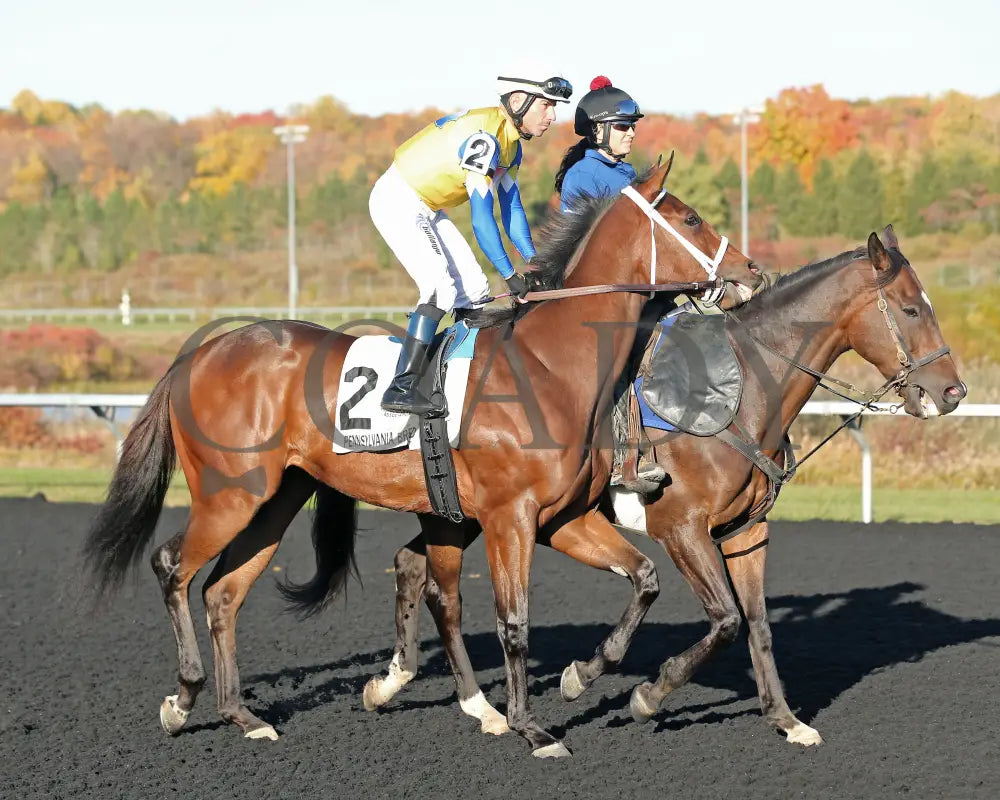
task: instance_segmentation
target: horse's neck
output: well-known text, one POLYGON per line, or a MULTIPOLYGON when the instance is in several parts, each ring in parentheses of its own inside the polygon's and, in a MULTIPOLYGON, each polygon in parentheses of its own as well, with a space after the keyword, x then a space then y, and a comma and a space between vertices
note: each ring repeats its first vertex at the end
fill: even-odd
MULTIPOLYGON (((613 383, 625 368, 635 340, 637 327, 645 300, 644 296, 625 292, 611 292, 544 302, 516 324, 515 333, 535 356, 552 370, 562 369, 574 377, 574 384, 583 392, 586 385, 599 394, 609 381, 613 383)), ((641 264, 631 245, 610 245, 616 252, 605 252, 605 247, 591 236, 564 282, 567 287, 579 287, 611 283, 634 283, 641 264)))
POLYGON ((837 359, 848 349, 844 335, 843 324, 852 300, 852 292, 844 291, 844 287, 823 287, 824 281, 818 281, 816 286, 797 295, 795 302, 780 306, 747 322, 745 329, 737 334, 742 360, 754 378, 753 384, 763 396, 754 401, 748 396, 744 397, 744 408, 748 408, 752 419, 743 420, 753 433, 765 443, 765 449, 777 449, 788 430, 817 386, 817 378, 788 363, 773 352, 750 339, 750 333, 765 345, 784 356, 817 372, 826 373, 837 359))

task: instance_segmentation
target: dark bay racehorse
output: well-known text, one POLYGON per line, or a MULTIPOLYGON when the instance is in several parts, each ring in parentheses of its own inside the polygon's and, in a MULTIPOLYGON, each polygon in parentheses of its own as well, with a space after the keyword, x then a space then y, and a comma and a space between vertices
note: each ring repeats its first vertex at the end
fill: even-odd
MULTIPOLYGON (((188 604, 189 583, 201 568, 221 554, 203 590, 212 641, 219 713, 253 738, 277 738, 273 728, 252 714, 242 702, 236 659, 235 621, 248 590, 269 563, 289 522, 313 492, 318 500, 313 532, 318 572, 311 582, 285 591, 303 609, 321 608, 342 586, 353 564, 356 499, 393 509, 429 513, 430 507, 420 454, 412 450, 336 455, 331 449, 333 397, 324 396, 323 386, 337 383, 352 337, 305 323, 272 322, 244 327, 219 337, 178 359, 157 385, 128 436, 105 503, 89 533, 84 551, 103 591, 116 588, 151 539, 175 460, 179 459, 192 496, 188 527, 153 552, 152 560, 175 632, 179 661, 179 691, 161 704, 161 723, 170 734, 182 728, 206 679, 188 604)), ((462 511, 483 529, 493 577, 498 632, 505 654, 508 682, 507 722, 541 757, 567 755, 566 747, 535 723, 528 708, 526 678, 529 570, 537 532, 543 526, 551 546, 576 556, 585 550, 606 551, 642 587, 648 588, 647 561, 594 508, 610 476, 610 449, 600 447, 614 384, 626 364, 648 293, 622 291, 535 305, 514 324, 481 332, 469 378, 480 400, 465 423, 462 449, 454 453, 462 511)), ((566 287, 705 279, 707 270, 738 284, 747 295, 760 282, 759 270, 683 203, 663 190, 670 161, 635 186, 636 195, 617 197, 587 234, 570 218, 555 237, 549 268, 566 274, 566 287)), ((443 521, 428 528, 427 564, 437 592, 430 600, 457 631, 461 527, 443 521)), ((468 666, 459 637, 445 642, 457 668, 468 666)), ((477 703, 475 682, 461 700, 477 703)), ((642 617, 634 613, 627 623, 630 631, 642 617)))
MULTIPOLYGON (((942 415, 955 409, 966 393, 916 273, 900 251, 890 225, 884 233, 888 250, 873 232, 865 247, 791 272, 730 315, 729 328, 745 379, 741 403, 731 430, 737 430, 782 469, 786 433, 815 388, 839 356, 852 349, 876 367, 887 380, 882 389, 898 391, 908 414, 923 419, 930 409, 942 415)), ((750 649, 762 707, 767 721, 794 742, 806 745, 821 743, 820 734, 794 717, 785 700, 773 658, 764 597, 764 568, 768 534, 766 518, 721 544, 724 560, 720 561, 712 538, 747 520, 769 494, 769 480, 763 471, 719 438, 648 431, 656 446, 657 459, 669 476, 662 490, 644 506, 647 535, 661 542, 706 609, 711 625, 709 633, 691 648, 664 663, 657 681, 636 686, 630 703, 634 718, 648 721, 666 695, 686 683, 705 660, 737 637, 741 606, 750 628, 750 649)), ((425 582, 423 539, 419 536, 397 553, 397 642, 393 665, 404 664, 406 680, 416 672, 416 614, 412 613, 425 582)), ((603 673, 620 662, 631 639, 616 632, 601 644, 591 661, 570 663, 562 675, 561 690, 565 699, 574 700, 603 673)), ((403 684, 390 667, 389 675, 372 679, 364 692, 368 709, 385 703, 403 684)), ((615 570, 593 556, 584 563, 615 570)), ((479 534, 470 524, 464 546, 479 534)), ((475 679, 470 675, 461 675, 460 686, 475 679)), ((458 632, 448 629, 446 637, 460 639, 458 632)))

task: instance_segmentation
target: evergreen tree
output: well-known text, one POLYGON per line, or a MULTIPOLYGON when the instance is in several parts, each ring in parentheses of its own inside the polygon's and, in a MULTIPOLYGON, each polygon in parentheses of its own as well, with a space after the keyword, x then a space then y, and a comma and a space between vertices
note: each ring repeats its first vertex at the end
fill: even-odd
POLYGON ((955 189, 968 190, 977 185, 985 184, 983 171, 977 164, 971 153, 964 152, 948 164, 943 177, 943 185, 945 190, 955 189))
POLYGON ((686 165, 682 164, 673 167, 668 180, 670 193, 697 210, 700 215, 718 229, 726 228, 729 223, 728 206, 721 188, 716 184, 714 172, 707 160, 699 164, 697 159, 686 165))
POLYGON ((809 216, 809 231, 811 235, 825 236, 835 234, 839 229, 838 186, 831 160, 823 158, 818 164, 813 177, 813 191, 808 200, 809 216))
POLYGON ((730 157, 724 163, 716 177, 716 182, 722 189, 740 189, 741 185, 741 172, 739 167, 734 160, 730 157))
POLYGON ((840 185, 838 210, 841 233, 848 236, 859 238, 866 238, 870 232, 882 228, 881 221, 883 201, 882 183, 877 164, 867 151, 862 149, 851 163, 844 180, 840 185))
POLYGON ((127 203, 121 190, 117 189, 106 198, 102 211, 102 226, 98 262, 99 268, 105 271, 114 271, 124 262, 125 235, 128 224, 128 208, 127 203))
POLYGON ((55 268, 62 272, 70 271, 80 266, 83 260, 78 241, 78 223, 76 202, 70 190, 64 186, 55 191, 49 207, 49 225, 54 236, 52 256, 55 268))
POLYGON ((239 252, 251 252, 260 246, 261 241, 257 231, 255 216, 255 205, 251 193, 244 184, 240 183, 223 199, 224 209, 224 223, 228 229, 228 234, 239 252))
POLYGON ((808 225, 808 213, 805 190, 797 169, 794 165, 790 164, 781 172, 776 184, 777 204, 780 223, 783 229, 791 235, 802 235, 806 232, 808 225))
POLYGON ((749 203, 752 208, 762 208, 776 204, 776 174, 774 168, 766 162, 760 165, 753 173, 749 182, 749 203))
POLYGON ((179 243, 177 239, 181 213, 179 203, 172 192, 154 209, 153 222, 155 234, 156 249, 165 254, 171 254, 179 251, 179 243))
POLYGON ((79 198, 78 205, 79 229, 78 240, 84 263, 91 269, 97 268, 99 264, 101 234, 103 215, 100 204, 93 195, 86 193, 79 198))
POLYGON ((885 223, 900 226, 904 225, 907 217, 907 205, 905 177, 902 171, 898 166, 894 166, 885 176, 883 198, 883 219, 885 223))
POLYGON ((928 228, 921 213, 925 209, 934 202, 943 199, 945 191, 939 167, 929 154, 923 161, 911 180, 907 192, 905 232, 910 235, 926 232, 928 228))
POLYGON ((17 202, 12 202, 0 215, 0 273, 6 274, 27 271, 35 266, 35 245, 44 225, 44 213, 40 207, 26 208, 17 202))

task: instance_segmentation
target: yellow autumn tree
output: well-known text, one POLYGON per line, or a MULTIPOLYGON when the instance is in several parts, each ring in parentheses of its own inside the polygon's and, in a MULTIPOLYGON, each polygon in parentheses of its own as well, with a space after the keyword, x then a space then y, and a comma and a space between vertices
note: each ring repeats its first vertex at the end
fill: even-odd
POLYGON ((44 199, 48 192, 50 179, 49 170, 37 151, 33 150, 24 161, 16 160, 11 167, 11 176, 10 183, 7 189, 7 199, 26 205, 38 203, 44 199))
POLYGON ((261 127, 240 127, 211 134, 197 145, 196 176, 188 183, 192 191, 220 196, 228 194, 238 183, 249 184, 258 176, 265 164, 268 152, 276 146, 276 140, 271 131, 261 127))
POLYGON ((807 187, 811 187, 813 171, 821 158, 834 156, 843 149, 851 147, 858 141, 858 126, 847 101, 831 99, 821 84, 809 87, 783 90, 776 99, 767 101, 765 111, 753 133, 753 150, 759 158, 775 164, 795 164, 807 187))

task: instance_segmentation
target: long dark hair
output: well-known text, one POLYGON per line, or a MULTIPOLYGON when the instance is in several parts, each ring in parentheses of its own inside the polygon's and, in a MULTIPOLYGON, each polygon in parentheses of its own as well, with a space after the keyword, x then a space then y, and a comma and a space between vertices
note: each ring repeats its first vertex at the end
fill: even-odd
POLYGON ((555 192, 561 193, 564 179, 567 172, 572 166, 584 158, 585 153, 588 148, 593 146, 589 139, 585 138, 581 138, 578 142, 570 147, 566 152, 561 162, 555 178, 555 192))

